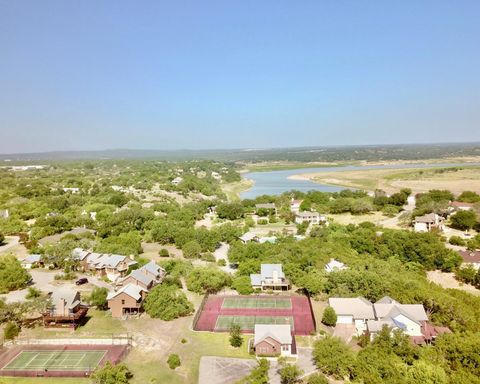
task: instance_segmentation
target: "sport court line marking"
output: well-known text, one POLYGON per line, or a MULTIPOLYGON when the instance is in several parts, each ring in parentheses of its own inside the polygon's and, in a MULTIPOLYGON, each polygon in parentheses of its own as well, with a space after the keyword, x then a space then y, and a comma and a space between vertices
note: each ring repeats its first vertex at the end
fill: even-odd
MULTIPOLYGON (((21 353, 26 352, 22 350, 20 350, 17 354, 10 359, 2 368, 2 370, 5 370, 7 366, 13 362, 21 353)), ((12 369, 12 368, 8 368, 8 369, 12 369)), ((17 369, 15 368, 13 368, 13 369, 17 369)))

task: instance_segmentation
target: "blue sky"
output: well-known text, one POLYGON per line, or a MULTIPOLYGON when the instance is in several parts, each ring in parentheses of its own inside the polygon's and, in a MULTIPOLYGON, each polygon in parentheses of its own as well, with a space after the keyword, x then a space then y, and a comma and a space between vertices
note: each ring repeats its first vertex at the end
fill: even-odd
POLYGON ((393 143, 480 141, 480 1, 286 1, 276 0, 206 1, 98 1, 0 0, 0 153, 121 148, 153 149, 248 148, 393 143))

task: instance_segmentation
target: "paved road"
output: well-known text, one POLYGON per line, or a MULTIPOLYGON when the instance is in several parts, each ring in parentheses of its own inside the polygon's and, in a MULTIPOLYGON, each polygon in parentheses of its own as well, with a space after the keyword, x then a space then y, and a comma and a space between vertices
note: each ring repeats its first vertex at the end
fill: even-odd
POLYGON ((249 374, 254 367, 257 366, 257 361, 254 359, 226 358, 211 356, 204 356, 200 358, 199 377, 198 384, 232 384, 236 382, 249 374))
POLYGON ((0 253, 3 253, 8 251, 19 244, 19 237, 17 236, 6 236, 5 239, 6 244, 0 246, 0 253))

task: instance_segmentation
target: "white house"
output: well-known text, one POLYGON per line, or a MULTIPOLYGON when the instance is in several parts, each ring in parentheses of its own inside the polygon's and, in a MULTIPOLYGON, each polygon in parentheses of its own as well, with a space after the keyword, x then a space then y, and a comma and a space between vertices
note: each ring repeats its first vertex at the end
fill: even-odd
POLYGON ((261 264, 261 270, 260 274, 250 274, 251 284, 253 289, 270 290, 289 290, 289 281, 286 279, 282 269, 282 264, 261 264))
POLYGON ((416 216, 414 222, 414 232, 428 232, 433 229, 437 229, 440 231, 444 230, 444 218, 435 213, 430 213, 422 216, 416 216))
POLYGON ((401 304, 390 297, 386 296, 373 304, 362 297, 354 298, 329 298, 329 304, 335 311, 337 315, 337 324, 355 324, 355 329, 358 336, 367 332, 372 340, 385 325, 392 330, 397 329, 401 329, 407 336, 425 338, 424 331, 426 327, 428 319, 423 305, 419 304, 401 304))
POLYGON ((80 192, 80 189, 79 188, 71 187, 65 187, 63 188, 62 188, 64 192, 69 193, 76 194, 80 192))
POLYGON ((22 267, 26 269, 30 269, 33 267, 38 266, 41 262, 41 255, 37 254, 30 254, 32 255, 28 255, 25 259, 24 258, 21 262, 22 267))
POLYGON ((321 215, 317 212, 305 211, 300 212, 296 213, 295 218, 295 223, 300 224, 307 222, 311 224, 317 225, 321 223, 322 222, 326 222, 326 217, 323 215, 321 215))
POLYGON ((467 250, 463 251, 459 251, 459 253, 463 260, 462 265, 463 266, 472 266, 474 269, 479 270, 480 268, 480 251, 470 251, 467 250))
POLYGON ((258 236, 254 233, 249 231, 250 232, 247 232, 238 238, 244 243, 244 244, 251 241, 256 241, 258 240, 258 236))
POLYGON ((337 324, 349 324, 354 325, 357 336, 362 335, 367 329, 367 321, 376 319, 375 318, 374 310, 371 302, 362 297, 355 298, 329 298, 328 303, 334 309, 337 316, 337 324))
POLYGON ((175 178, 170 182, 174 185, 177 185, 181 183, 183 180, 183 178, 181 177, 177 177, 175 178))
POLYGON ((213 171, 211 173, 212 178, 214 178, 216 180, 221 180, 222 176, 218 173, 213 171))
POLYGON ((406 334, 414 337, 423 335, 422 328, 428 320, 424 307, 420 304, 402 304, 387 296, 386 296, 373 304, 376 319, 367 321, 367 327, 371 338, 373 339, 378 332, 386 325, 391 329, 400 329, 406 334))
POLYGON ((328 273, 336 271, 339 271, 347 269, 346 265, 343 263, 331 258, 329 263, 325 265, 324 270, 328 273))

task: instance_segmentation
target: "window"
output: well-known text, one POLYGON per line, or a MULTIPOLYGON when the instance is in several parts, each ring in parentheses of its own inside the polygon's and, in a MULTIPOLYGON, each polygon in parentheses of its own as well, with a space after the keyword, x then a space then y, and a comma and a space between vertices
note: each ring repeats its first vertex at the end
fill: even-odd
POLYGON ((125 300, 123 298, 121 302, 122 302, 122 306, 123 305, 125 304, 125 300))
POLYGON ((282 345, 282 350, 284 351, 288 351, 289 349, 289 345, 282 345))

